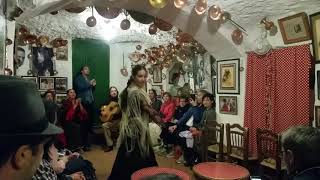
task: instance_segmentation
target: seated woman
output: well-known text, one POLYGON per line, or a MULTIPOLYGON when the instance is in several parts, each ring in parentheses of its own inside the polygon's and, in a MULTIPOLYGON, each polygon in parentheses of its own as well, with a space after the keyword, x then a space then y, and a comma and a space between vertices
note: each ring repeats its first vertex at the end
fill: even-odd
POLYGON ((84 151, 88 150, 84 147, 88 147, 88 133, 86 129, 87 129, 88 123, 88 115, 81 102, 81 99, 76 99, 76 94, 74 90, 70 88, 67 92, 67 98, 65 102, 63 103, 64 119, 62 123, 63 123, 63 128, 66 136, 67 142, 67 147, 73 151, 74 150, 79 150, 83 148, 84 151))
POLYGON ((198 126, 201 122, 203 113, 205 109, 203 106, 202 101, 203 96, 208 92, 204 90, 200 90, 199 92, 198 90, 196 97, 196 101, 192 102, 193 106, 185 113, 183 117, 178 120, 177 125, 175 125, 168 128, 171 133, 175 133, 179 134, 178 140, 178 144, 182 147, 183 151, 184 159, 186 161, 185 165, 188 166, 192 165, 197 158, 196 153, 194 152, 192 147, 191 147, 187 144, 187 140, 189 135, 189 133, 184 134, 187 136, 185 136, 180 133, 184 131, 191 131, 194 126, 198 126))
POLYGON ((92 173, 93 174, 89 174, 85 175, 82 169, 84 170, 88 167, 84 166, 85 163, 78 153, 73 153, 67 156, 59 155, 58 151, 54 144, 55 140, 54 137, 47 142, 44 146, 43 152, 44 152, 42 161, 36 172, 32 178, 32 180, 87 180, 86 176, 91 179, 96 179, 95 177, 94 169, 92 173), (66 172, 66 169, 72 169, 75 171, 72 171, 66 172))
POLYGON ((118 102, 118 91, 116 87, 113 86, 109 88, 109 92, 108 99, 105 104, 105 105, 101 107, 100 118, 103 123, 102 126, 104 130, 104 133, 107 147, 103 150, 106 152, 112 151, 115 144, 112 139, 112 131, 119 131, 120 122, 121 118, 121 111, 118 102))

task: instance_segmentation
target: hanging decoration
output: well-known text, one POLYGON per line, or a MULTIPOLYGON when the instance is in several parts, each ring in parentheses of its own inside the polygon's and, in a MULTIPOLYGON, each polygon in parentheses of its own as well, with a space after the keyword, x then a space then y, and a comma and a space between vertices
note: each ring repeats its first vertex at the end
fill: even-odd
POLYGON ((222 10, 221 10, 219 6, 215 5, 213 5, 209 8, 208 13, 208 14, 210 18, 211 19, 215 21, 220 19, 222 10))
POLYGON ((120 24, 121 29, 124 30, 128 30, 130 28, 131 24, 131 23, 127 18, 128 14, 129 15, 127 11, 125 10, 124 9, 124 13, 126 17, 126 19, 122 20, 120 24))
POLYGON ((149 24, 153 22, 154 21, 154 17, 147 14, 131 10, 125 10, 130 14, 131 18, 140 23, 145 24, 149 24))
POLYGON ((159 9, 163 8, 167 5, 168 1, 169 0, 149 0, 150 5, 155 8, 159 9))
POLYGON ((184 7, 187 3, 187 0, 174 0, 174 3, 175 7, 180 9, 184 7))
POLYGON ((113 19, 117 17, 118 17, 121 12, 121 9, 120 8, 112 7, 95 7, 95 8, 99 15, 100 15, 105 18, 109 19, 113 19))
POLYGON ((6 46, 11 45, 13 43, 11 39, 7 38, 6 37, 5 44, 6 46))
POLYGON ((127 77, 128 76, 128 72, 126 66, 125 68, 124 57, 124 52, 123 54, 123 66, 120 70, 121 74, 125 77, 127 77))
POLYGON ((69 8, 65 9, 67 12, 72 13, 77 13, 78 14, 83 12, 84 10, 85 12, 86 7, 72 7, 74 8, 69 8))
POLYGON ((141 45, 137 45, 136 48, 137 50, 141 50, 142 46, 141 45))
POLYGON ((153 35, 157 33, 157 29, 158 29, 156 25, 155 24, 151 24, 149 27, 149 34, 152 35, 153 35))
POLYGON ((241 30, 239 29, 235 29, 232 33, 231 35, 232 39, 232 40, 236 45, 240 45, 242 43, 243 39, 243 35, 241 30))
POLYGON ((207 9, 207 0, 198 0, 194 8, 195 12, 199 15, 200 15, 204 14, 207 9))
POLYGON ((260 24, 264 24, 264 28, 268 31, 269 31, 269 35, 271 36, 275 36, 276 35, 278 31, 277 26, 275 26, 275 25, 272 21, 268 20, 267 19, 266 17, 264 18, 260 21, 260 24))
POLYGON ((93 10, 93 6, 91 7, 92 9, 92 16, 88 17, 86 21, 86 24, 90 27, 94 27, 95 26, 97 22, 95 17, 94 16, 93 10))
POLYGON ((44 46, 48 44, 49 42, 49 37, 47 36, 40 36, 39 35, 38 40, 40 44, 40 45, 44 46))
POLYGON ((172 28, 174 26, 169 23, 161 19, 157 18, 155 18, 154 23, 156 26, 157 27, 161 30, 164 31, 170 31, 172 28))

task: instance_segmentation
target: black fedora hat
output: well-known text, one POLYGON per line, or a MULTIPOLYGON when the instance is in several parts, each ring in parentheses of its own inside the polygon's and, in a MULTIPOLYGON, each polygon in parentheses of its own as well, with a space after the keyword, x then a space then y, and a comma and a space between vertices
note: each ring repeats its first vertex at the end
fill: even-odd
POLYGON ((17 77, 7 76, 0 75, 0 123, 1 121, 0 130, 0 137, 34 136, 42 136, 59 134, 63 132, 63 130, 50 123, 47 119, 43 103, 40 94, 37 90, 37 85, 34 83, 17 77))

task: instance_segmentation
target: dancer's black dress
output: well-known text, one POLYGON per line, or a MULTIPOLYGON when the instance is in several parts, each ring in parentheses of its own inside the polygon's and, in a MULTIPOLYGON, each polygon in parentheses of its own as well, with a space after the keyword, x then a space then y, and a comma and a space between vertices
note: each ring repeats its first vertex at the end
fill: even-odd
POLYGON ((133 173, 138 170, 147 167, 158 166, 155 157, 150 141, 150 137, 148 127, 149 117, 153 117, 157 115, 157 112, 150 107, 150 101, 147 94, 144 90, 137 87, 133 85, 128 88, 127 108, 123 109, 121 106, 123 112, 120 128, 120 135, 118 141, 120 145, 112 170, 109 180, 130 180, 133 173))

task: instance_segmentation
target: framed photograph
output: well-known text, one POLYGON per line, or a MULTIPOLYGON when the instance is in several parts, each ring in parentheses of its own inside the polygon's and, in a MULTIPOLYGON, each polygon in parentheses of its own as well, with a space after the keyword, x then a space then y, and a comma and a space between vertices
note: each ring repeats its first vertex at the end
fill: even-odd
POLYGON ((67 61, 68 61, 68 47, 66 46, 61 46, 63 47, 56 48, 54 49, 56 57, 56 60, 67 61))
POLYGON ((48 90, 53 89, 55 88, 54 84, 54 80, 56 80, 52 77, 39 77, 39 89, 42 90, 48 90))
POLYGON ((152 85, 152 87, 151 88, 155 90, 158 96, 161 95, 161 90, 163 90, 163 86, 161 85, 152 85))
POLYGON ((34 57, 32 61, 32 72, 38 76, 53 76, 54 74, 54 57, 53 59, 54 55, 53 48, 41 47, 32 47, 32 53, 34 57))
POLYGON ((162 83, 162 70, 159 65, 155 65, 154 67, 153 65, 153 83, 162 83))
POLYGON ((278 21, 282 36, 285 45, 286 44, 287 44, 299 42, 303 41, 310 40, 310 32, 309 27, 308 18, 307 14, 303 12, 303 13, 296 14, 291 16, 280 19, 278 21))
POLYGON ((235 96, 219 96, 219 112, 222 114, 226 114, 237 115, 238 113, 237 101, 237 97, 235 96))
POLYGON ((218 69, 217 74, 217 93, 220 94, 240 94, 240 81, 239 64, 240 60, 238 59, 231 59, 229 60, 217 61, 217 65, 218 69))
POLYGON ((182 67, 182 63, 178 62, 176 63, 174 63, 172 67, 168 70, 169 72, 169 76, 168 79, 169 77, 168 81, 169 79, 169 84, 178 84, 180 79, 180 71, 182 67))
POLYGON ((56 77, 55 80, 55 88, 53 88, 57 91, 67 91, 68 89, 68 84, 67 77, 56 77))
POLYGON ((56 103, 58 104, 62 104, 64 100, 68 99, 67 98, 67 94, 65 93, 56 93, 56 103))
POLYGON ((314 56, 317 63, 320 63, 320 12, 310 15, 310 17, 312 40, 314 56))
POLYGON ((34 82, 36 84, 38 84, 38 77, 34 76, 21 76, 21 78, 26 80, 34 82))

